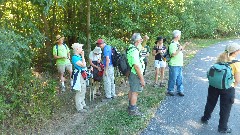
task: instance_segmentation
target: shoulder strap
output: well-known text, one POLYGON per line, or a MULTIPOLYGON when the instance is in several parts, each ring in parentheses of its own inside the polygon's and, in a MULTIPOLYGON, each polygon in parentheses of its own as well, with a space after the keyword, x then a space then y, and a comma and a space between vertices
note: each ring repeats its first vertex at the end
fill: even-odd
POLYGON ((229 65, 240 61, 236 60, 232 60, 231 62, 227 62, 229 65))
POLYGON ((58 43, 56 46, 57 54, 58 57, 58 43))
MULTIPOLYGON (((56 44, 57 55, 58 57, 58 44, 56 44)), ((66 44, 62 44, 65 46, 65 47, 67 51, 67 48, 66 44)))

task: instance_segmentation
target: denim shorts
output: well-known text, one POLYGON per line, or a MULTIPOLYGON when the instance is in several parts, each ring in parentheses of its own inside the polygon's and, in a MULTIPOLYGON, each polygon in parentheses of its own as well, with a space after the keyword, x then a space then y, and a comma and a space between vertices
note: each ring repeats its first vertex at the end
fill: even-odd
POLYGON ((135 74, 131 72, 129 77, 128 80, 129 78, 130 91, 133 92, 142 92, 143 91, 143 87, 141 85, 140 80, 138 76, 138 75, 135 74))

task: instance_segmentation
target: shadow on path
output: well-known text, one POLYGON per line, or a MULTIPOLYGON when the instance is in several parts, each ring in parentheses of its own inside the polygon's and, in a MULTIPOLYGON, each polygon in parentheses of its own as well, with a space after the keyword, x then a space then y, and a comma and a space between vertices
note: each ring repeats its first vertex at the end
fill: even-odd
MULTIPOLYGON (((184 77, 184 82, 185 96, 183 97, 176 96, 172 97, 167 97, 161 104, 156 113, 154 118, 150 122, 147 128, 142 131, 141 135, 218 135, 217 129, 218 125, 219 117, 219 101, 213 112, 212 117, 209 121, 208 125, 204 125, 200 123, 200 118, 203 114, 204 109, 207 97, 208 81, 206 77, 206 72, 211 65, 215 62, 216 58, 220 53, 224 51, 226 44, 231 42, 235 42, 240 43, 240 40, 231 40, 229 41, 221 42, 207 48, 205 48, 198 52, 195 57, 191 60, 187 66, 185 66, 183 71, 184 77)), ((240 117, 240 92, 238 87, 236 93, 236 98, 231 111, 230 118, 228 123, 229 127, 233 129, 232 135, 240 135, 240 123, 239 125, 240 117)))

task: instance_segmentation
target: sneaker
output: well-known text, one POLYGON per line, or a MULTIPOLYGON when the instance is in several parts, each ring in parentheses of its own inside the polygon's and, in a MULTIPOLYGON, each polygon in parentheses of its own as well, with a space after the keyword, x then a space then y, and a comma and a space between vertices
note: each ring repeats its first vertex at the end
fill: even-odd
POLYGON ((201 119, 201 123, 206 124, 208 124, 208 120, 204 119, 204 116, 202 116, 201 119))
POLYGON ((62 92, 63 92, 67 91, 65 90, 65 86, 61 85, 60 88, 62 92))
POLYGON ((169 91, 168 90, 167 95, 172 96, 174 96, 174 93, 169 91))
POLYGON ((224 130, 220 129, 218 129, 218 132, 221 133, 231 133, 232 131, 232 129, 230 128, 228 128, 224 130))
POLYGON ((114 99, 118 97, 117 96, 113 96, 110 98, 114 99))
POLYGON ((179 97, 180 96, 184 96, 184 93, 182 92, 178 92, 179 97))
POLYGON ((112 98, 104 98, 104 100, 103 98, 101 102, 107 102, 112 100, 112 98))
POLYGON ((78 113, 86 113, 88 111, 85 109, 82 109, 78 110, 78 113))
POLYGON ((158 84, 155 83, 153 86, 154 87, 158 87, 158 84))
POLYGON ((137 109, 133 110, 130 110, 128 111, 129 115, 134 116, 143 116, 143 114, 137 109))
POLYGON ((94 95, 99 96, 101 96, 101 94, 102 93, 98 92, 94 95))
POLYGON ((161 87, 165 87, 166 86, 162 83, 161 82, 159 86, 161 87))
POLYGON ((82 108, 88 110, 89 108, 89 106, 85 106, 82 108))

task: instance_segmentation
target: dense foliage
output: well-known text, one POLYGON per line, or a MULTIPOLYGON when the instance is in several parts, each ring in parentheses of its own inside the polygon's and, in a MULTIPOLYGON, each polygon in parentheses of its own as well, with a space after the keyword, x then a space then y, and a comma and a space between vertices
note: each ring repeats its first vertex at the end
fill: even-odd
POLYGON ((0 121, 11 123, 8 118, 14 116, 15 122, 26 122, 39 120, 53 114, 55 105, 58 105, 55 89, 56 85, 56 81, 49 78, 54 73, 54 61, 52 57, 52 48, 56 34, 61 34, 66 37, 66 41, 69 46, 76 41, 85 44, 84 48, 88 51, 95 46, 95 41, 99 38, 104 38, 109 43, 123 50, 127 45, 132 33, 137 32, 150 35, 150 45, 152 46, 156 36, 162 35, 171 39, 171 32, 175 29, 182 30, 184 39, 195 38, 215 38, 239 34, 240 0, 140 0, 59 0, 31 0, 27 1, 17 0, 6 1, 2 0, 0 2, 0 90, 0 121), (90 14, 90 21, 87 15, 90 14), (36 70, 40 75, 35 74, 36 70), (44 71, 44 75, 40 74, 44 71))

